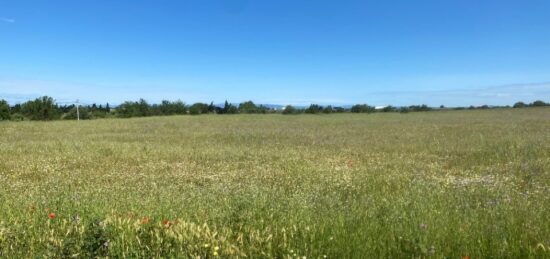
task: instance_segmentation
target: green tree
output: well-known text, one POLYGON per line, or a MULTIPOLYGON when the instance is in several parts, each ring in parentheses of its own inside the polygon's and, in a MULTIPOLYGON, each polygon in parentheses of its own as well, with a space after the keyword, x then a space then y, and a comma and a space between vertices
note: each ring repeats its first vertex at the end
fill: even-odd
POLYGON ((387 106, 381 109, 383 110, 380 111, 385 112, 393 112, 398 110, 394 107, 390 105, 388 106, 387 106))
POLYGON ((326 114, 329 114, 333 112, 333 109, 331 105, 329 105, 325 107, 322 112, 326 114))
POLYGON ((127 101, 117 107, 116 112, 118 117, 128 118, 131 117, 139 117, 150 116, 152 113, 152 108, 143 98, 136 102, 128 101, 127 101))
POLYGON ((200 107, 194 104, 189 107, 189 114, 192 115, 197 115, 201 114, 201 110, 200 107))
POLYGON ((540 100, 537 100, 535 101, 531 104, 531 106, 536 107, 540 107, 550 105, 546 103, 545 102, 540 100))
POLYGON ((315 114, 320 113, 323 109, 323 107, 319 105, 315 104, 311 104, 308 108, 306 108, 304 112, 307 113, 311 114, 315 114))
POLYGON ((526 104, 522 102, 516 102, 513 106, 513 108, 522 108, 526 107, 526 104))
POLYGON ((214 113, 216 111, 216 107, 212 101, 208 106, 208 113, 214 113))
POLYGON ((234 114, 238 113, 238 108, 231 104, 226 100, 224 104, 224 106, 222 110, 222 114, 234 114))
POLYGON ((248 101, 240 104, 239 105, 238 109, 240 113, 258 113, 258 108, 252 101, 248 101))
MULTIPOLYGON (((78 117, 82 120, 92 119, 92 113, 90 108, 86 107, 79 107, 78 112, 78 117)), ((76 107, 72 107, 67 113, 63 114, 62 119, 67 120, 76 120, 77 118, 77 111, 76 107)))
POLYGON ((351 107, 351 112, 354 113, 371 113, 375 112, 375 107, 367 105, 368 104, 356 104, 351 107))
POLYGON ((180 100, 173 102, 168 101, 164 99, 158 107, 160 115, 179 115, 186 114, 187 110, 185 104, 180 100))
POLYGON ((58 116, 57 107, 53 98, 46 96, 38 98, 33 101, 29 101, 23 104, 21 108, 23 114, 27 117, 32 120, 52 120, 58 116))
POLYGON ((210 106, 207 104, 198 102, 189 107, 189 113, 192 115, 205 114, 209 113, 210 106))
POLYGON ((283 109, 282 114, 289 115, 294 114, 298 114, 298 110, 294 107, 292 105, 288 105, 283 109))
POLYGON ((7 101, 0 99, 0 121, 5 120, 9 120, 10 118, 10 108, 8 103, 7 102, 7 101))

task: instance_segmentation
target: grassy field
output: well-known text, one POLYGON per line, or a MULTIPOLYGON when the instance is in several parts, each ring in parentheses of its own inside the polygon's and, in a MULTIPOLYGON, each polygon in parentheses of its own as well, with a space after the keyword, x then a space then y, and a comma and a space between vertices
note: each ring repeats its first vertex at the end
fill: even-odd
POLYGON ((276 115, 184 116, 82 121, 26 122, 0 122, 0 258, 44 257, 128 257, 373 258, 527 258, 550 257, 550 108, 530 108, 416 113, 308 115, 290 116, 276 115))

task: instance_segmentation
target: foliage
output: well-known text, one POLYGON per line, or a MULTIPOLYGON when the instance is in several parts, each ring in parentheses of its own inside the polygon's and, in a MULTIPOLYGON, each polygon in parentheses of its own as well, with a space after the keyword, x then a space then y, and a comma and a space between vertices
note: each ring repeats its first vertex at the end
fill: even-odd
POLYGON ((66 113, 62 116, 62 119, 67 120, 77 120, 77 115, 82 120, 93 119, 92 114, 87 107, 79 107, 78 111, 78 115, 76 107, 73 107, 66 113))
POLYGON ((240 113, 258 113, 259 111, 257 106, 251 101, 247 101, 240 104, 239 105, 238 109, 240 113))
POLYGON ((150 105, 143 99, 138 100, 140 101, 135 102, 127 101, 117 107, 116 112, 117 116, 120 117, 124 118, 135 117, 141 117, 150 116, 151 112, 151 110, 150 105))
POLYGON ((430 111, 433 109, 428 106, 424 104, 420 105, 413 105, 408 107, 409 109, 409 111, 418 112, 430 111))
POLYGON ((43 96, 34 100, 35 101, 30 101, 26 102, 21 105, 21 112, 27 117, 31 120, 52 120, 58 118, 59 114, 57 110, 58 108, 53 98, 47 96, 43 96))
POLYGON ((393 112, 397 111, 397 108, 394 107, 390 105, 386 106, 381 109, 381 112, 393 112))
POLYGON ((351 108, 351 112, 354 113, 372 113, 376 111, 375 108, 375 107, 367 105, 368 104, 356 104, 358 105, 353 105, 351 108))
POLYGON ((219 111, 220 114, 234 114, 238 113, 238 109, 237 107, 230 103, 226 100, 224 104, 224 108, 219 111))
POLYGON ((9 120, 10 118, 10 108, 8 103, 7 102, 7 101, 0 99, 0 121, 5 120, 9 120))
POLYGON ((282 112, 282 114, 286 115, 293 114, 298 114, 299 112, 299 110, 295 108, 295 107, 291 105, 286 105, 288 106, 285 106, 282 112))
POLYGON ((534 101, 531 106, 534 107, 550 106, 550 104, 543 102, 545 101, 538 100, 536 101, 534 101))
POLYGON ((306 113, 311 114, 315 114, 319 113, 323 111, 323 107, 319 105, 315 104, 311 104, 311 105, 303 111, 306 113))
POLYGON ((210 105, 209 105, 205 103, 196 103, 189 107, 189 111, 191 115, 194 115, 205 114, 209 113, 211 109, 210 105))
POLYGON ((156 106, 154 106, 158 111, 157 113, 160 115, 183 115, 187 113, 187 109, 184 103, 180 100, 174 102, 166 101, 168 100, 163 100, 160 105, 156 106))
POLYGON ((195 103, 194 105, 198 107, 200 109, 201 113, 202 114, 206 114, 211 112, 211 106, 206 104, 207 103, 195 103))

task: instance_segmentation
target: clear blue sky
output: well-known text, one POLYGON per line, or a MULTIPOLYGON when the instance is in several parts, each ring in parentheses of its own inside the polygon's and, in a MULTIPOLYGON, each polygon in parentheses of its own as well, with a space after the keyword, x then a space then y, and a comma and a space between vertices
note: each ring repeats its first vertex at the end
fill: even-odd
POLYGON ((189 103, 199 101, 220 103, 227 99, 232 102, 252 100, 258 103, 293 104, 344 104, 357 103, 405 105, 425 103, 430 105, 511 104, 516 101, 550 100, 550 0, 493 1, 475 0, 330 1, 272 0, 198 0, 194 1, 142 0, 48 0, 0 0, 0 97, 15 102, 42 95, 50 95, 62 102, 78 98, 86 102, 117 103, 142 97, 152 102, 180 99, 189 103))

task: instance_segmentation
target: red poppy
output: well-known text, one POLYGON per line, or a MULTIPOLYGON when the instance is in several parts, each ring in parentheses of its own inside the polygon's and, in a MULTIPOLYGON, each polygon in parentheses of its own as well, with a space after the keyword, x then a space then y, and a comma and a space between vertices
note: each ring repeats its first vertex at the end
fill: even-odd
POLYGON ((162 222, 163 225, 167 227, 168 227, 172 224, 171 223, 168 219, 164 219, 162 222))
POLYGON ((142 218, 141 223, 142 224, 148 224, 150 219, 148 219, 150 218, 146 216, 142 218))
POLYGON ((49 213, 48 216, 49 219, 55 219, 56 215, 56 214, 52 212, 53 213, 49 213))
POLYGON ((470 256, 463 256, 462 259, 470 259, 470 256))

